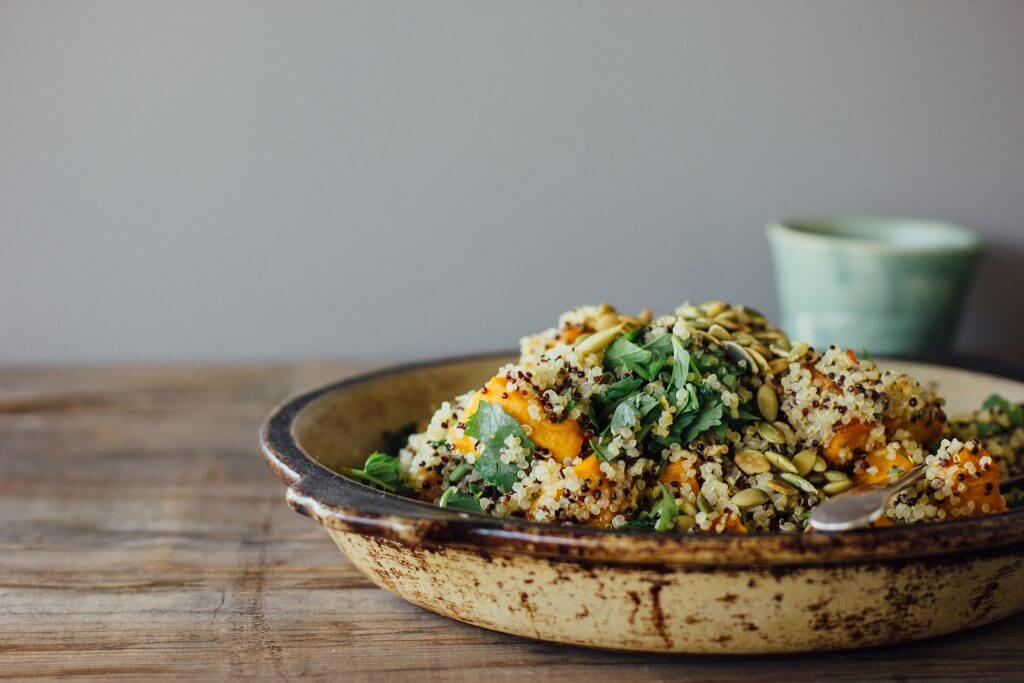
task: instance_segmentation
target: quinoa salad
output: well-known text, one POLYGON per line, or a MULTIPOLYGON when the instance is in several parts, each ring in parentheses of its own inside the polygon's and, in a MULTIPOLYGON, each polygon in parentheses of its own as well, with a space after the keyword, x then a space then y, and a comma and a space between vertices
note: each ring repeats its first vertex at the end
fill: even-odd
POLYGON ((1008 509, 999 481, 1024 471, 1024 418, 1021 407, 994 395, 973 415, 949 421, 940 397, 908 375, 879 369, 867 356, 834 346, 819 350, 791 340, 754 309, 715 301, 699 305, 683 304, 672 314, 654 318, 648 309, 633 318, 608 305, 578 307, 561 315, 556 327, 521 339, 519 361, 502 367, 483 385, 441 404, 424 429, 402 435, 390 452, 371 453, 364 466, 344 473, 371 485, 459 511, 545 522, 684 533, 805 532, 810 508, 853 487, 882 482, 923 462, 926 477, 893 497, 876 525, 883 526, 997 513, 1008 509))

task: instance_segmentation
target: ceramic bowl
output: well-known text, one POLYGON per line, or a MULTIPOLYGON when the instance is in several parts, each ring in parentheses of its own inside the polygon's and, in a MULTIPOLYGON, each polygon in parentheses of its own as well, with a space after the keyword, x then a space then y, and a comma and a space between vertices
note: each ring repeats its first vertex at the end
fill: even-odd
POLYGON ((865 349, 875 355, 902 355, 948 349, 955 335, 962 308, 982 252, 982 242, 975 232, 954 224, 919 219, 880 217, 837 216, 833 217, 791 219, 767 226, 773 256, 782 315, 782 327, 796 338, 821 347, 834 343, 858 350, 865 349))
MULTIPOLYGON (((323 387, 285 402, 268 415, 260 434, 262 453, 273 470, 288 486, 285 500, 297 511, 320 523, 354 564, 381 587, 421 607, 470 624, 527 637, 618 650, 728 654, 806 651, 888 644, 933 636, 987 623, 1024 609, 1024 511, 944 523, 833 534, 713 535, 663 535, 544 524, 459 513, 379 491, 335 473, 336 468, 361 465, 366 454, 381 446, 383 434, 411 421, 423 421, 440 402, 480 384, 510 357, 486 356, 432 362, 372 373, 323 387)), ((1024 400, 1024 383, 936 366, 916 365, 907 369, 970 405, 994 390, 1024 400)))

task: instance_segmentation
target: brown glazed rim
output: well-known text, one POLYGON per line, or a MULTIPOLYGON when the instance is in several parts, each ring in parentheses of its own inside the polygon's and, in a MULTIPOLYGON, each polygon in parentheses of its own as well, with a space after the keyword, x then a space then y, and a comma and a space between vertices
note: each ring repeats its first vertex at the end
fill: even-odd
MULTIPOLYGON (((513 553, 603 563, 640 564, 654 568, 674 566, 753 567, 856 563, 1008 549, 1013 546, 1024 552, 1024 508, 989 516, 937 523, 833 533, 783 533, 700 535, 681 535, 593 528, 576 525, 560 525, 461 513, 375 489, 327 469, 302 450, 295 437, 295 421, 304 407, 326 394, 350 390, 366 382, 422 368, 513 355, 507 352, 448 358, 393 367, 342 380, 288 399, 271 411, 260 428, 260 447, 267 464, 288 487, 285 499, 292 508, 331 529, 379 537, 421 547, 455 546, 485 552, 513 553)), ((943 356, 916 357, 912 360, 978 371, 1024 381, 1024 371, 996 363, 943 356)))

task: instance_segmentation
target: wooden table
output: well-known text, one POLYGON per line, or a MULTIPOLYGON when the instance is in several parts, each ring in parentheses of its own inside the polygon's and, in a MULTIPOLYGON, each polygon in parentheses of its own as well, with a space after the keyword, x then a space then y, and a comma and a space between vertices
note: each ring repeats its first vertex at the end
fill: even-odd
POLYGON ((638 679, 745 681, 946 679, 955 676, 1019 679, 1024 673, 1024 616, 964 634, 902 647, 820 655, 738 659, 618 654, 534 642, 475 628, 428 613, 377 589, 342 557, 322 530, 284 505, 283 490, 257 455, 256 432, 263 413, 288 394, 356 371, 350 363, 309 363, 290 365, 220 366, 151 366, 0 370, 0 677, 93 677, 160 675, 180 678, 253 676, 286 679, 307 675, 356 680, 387 674, 388 679, 438 677, 463 680, 638 679))

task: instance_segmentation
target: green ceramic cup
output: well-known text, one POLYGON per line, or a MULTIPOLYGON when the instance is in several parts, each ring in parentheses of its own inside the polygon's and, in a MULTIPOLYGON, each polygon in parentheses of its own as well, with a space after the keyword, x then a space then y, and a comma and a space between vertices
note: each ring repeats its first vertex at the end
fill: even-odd
POLYGON ((859 352, 863 350, 880 355, 903 355, 948 349, 954 340, 962 306, 984 248, 976 232, 950 223, 904 218, 842 216, 792 219, 771 224, 767 230, 775 264, 783 327, 791 337, 820 347, 835 343, 859 352))

